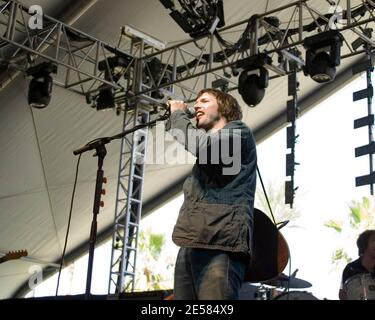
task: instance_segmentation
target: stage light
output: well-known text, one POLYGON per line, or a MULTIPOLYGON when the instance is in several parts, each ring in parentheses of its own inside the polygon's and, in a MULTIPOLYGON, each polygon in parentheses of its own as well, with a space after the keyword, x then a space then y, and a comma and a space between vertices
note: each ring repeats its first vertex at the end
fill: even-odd
POLYGON ((314 67, 311 69, 310 74, 311 78, 315 81, 319 83, 329 82, 333 80, 335 77, 336 73, 336 69, 330 62, 330 56, 325 52, 320 52, 315 55, 315 56, 311 62, 314 67))
POLYGON ((47 75, 42 77, 34 78, 30 81, 29 87, 28 98, 28 103, 30 107, 39 108, 39 109, 44 108, 48 105, 51 99, 52 86, 53 82, 52 78, 47 75))
MULTIPOLYGON (((131 57, 115 55, 102 60, 98 64, 98 70, 104 72, 104 79, 109 82, 113 83, 117 83, 120 79, 124 73, 124 70, 130 65, 131 57)), ((115 108, 115 88, 108 84, 103 84, 98 87, 98 93, 94 95, 90 94, 86 94, 86 102, 91 105, 98 110, 107 110, 115 108)))
POLYGON ((171 10, 170 15, 183 31, 189 34, 193 38, 198 38, 209 34, 213 34, 217 28, 225 27, 224 10, 223 0, 199 1, 179 1, 181 11, 176 7, 173 1, 169 0, 160 0, 164 7, 171 10))
MULTIPOLYGON (((149 60, 145 62, 145 65, 143 69, 143 83, 150 87, 157 87, 162 86, 167 90, 172 91, 172 86, 163 86, 170 83, 172 79, 171 72, 165 64, 164 64, 158 59, 154 57, 149 60)), ((161 90, 153 90, 151 93, 151 97, 158 100, 163 99, 165 95, 161 90)))
POLYGON ((99 90, 99 94, 97 95, 96 100, 94 105, 98 111, 103 110, 111 109, 115 108, 115 99, 114 88, 110 86, 104 85, 102 86, 101 86, 99 90))
POLYGON ((267 55, 263 53, 255 55, 240 60, 233 66, 236 71, 242 70, 239 77, 238 82, 238 90, 242 98, 246 104, 250 107, 254 107, 261 102, 265 94, 265 90, 268 86, 269 82, 269 78, 268 71, 264 66, 271 67, 272 65, 272 59, 267 55))
POLYGON ((265 93, 265 90, 268 86, 269 79, 268 72, 264 67, 260 67, 257 71, 255 70, 247 71, 245 70, 239 75, 238 90, 242 98, 246 104, 250 107, 254 107, 260 103, 264 97, 265 93))
POLYGON ((330 30, 305 39, 303 44, 306 49, 306 57, 305 66, 303 69, 304 75, 309 75, 315 82, 322 83, 333 81, 336 75, 336 66, 340 65, 340 55, 343 38, 338 30, 330 30))
POLYGON ((51 98, 51 94, 53 85, 53 80, 49 73, 57 73, 57 66, 48 62, 44 62, 40 64, 30 68, 26 72, 26 74, 33 77, 29 84, 28 99, 28 103, 30 107, 38 108, 41 109, 47 107, 50 102, 51 98))

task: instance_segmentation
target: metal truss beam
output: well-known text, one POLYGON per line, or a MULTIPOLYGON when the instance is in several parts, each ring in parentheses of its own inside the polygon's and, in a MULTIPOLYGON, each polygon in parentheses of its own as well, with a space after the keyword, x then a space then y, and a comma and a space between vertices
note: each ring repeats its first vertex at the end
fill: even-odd
POLYGON ((0 43, 1 53, 0 57, 3 67, 15 67, 24 72, 38 57, 59 65, 58 74, 53 81, 58 85, 84 95, 100 85, 108 85, 114 87, 118 92, 124 88, 111 78, 105 78, 105 69, 99 72, 98 68, 99 62, 114 55, 122 57, 128 61, 129 68, 135 60, 131 55, 114 46, 93 37, 48 16, 43 14, 42 29, 31 29, 28 24, 33 15, 29 13, 28 8, 14 0, 0 2, 0 43))
POLYGON ((13 61, 18 61, 21 57, 26 64, 38 56, 55 63, 61 67, 55 82, 68 89, 85 95, 97 93, 103 85, 112 86, 116 91, 116 104, 124 107, 127 101, 137 96, 151 96, 152 92, 161 91, 168 95, 177 95, 189 101, 202 86, 209 86, 216 80, 221 79, 227 82, 229 91, 237 88, 237 82, 234 78, 244 66, 242 62, 259 53, 267 54, 272 58, 272 62, 265 66, 269 69, 271 79, 289 74, 287 63, 281 66, 282 62, 291 58, 289 49, 296 49, 303 52, 303 41, 306 36, 311 36, 332 27, 338 28, 344 37, 344 46, 341 59, 365 52, 359 47, 353 48, 347 39, 354 35, 370 45, 375 43, 364 34, 362 27, 368 28, 375 20, 373 12, 375 7, 373 1, 363 1, 361 6, 353 7, 352 1, 347 0, 345 10, 331 5, 330 13, 323 14, 317 8, 321 7, 321 0, 300 0, 217 30, 212 34, 189 40, 163 50, 154 46, 151 52, 145 51, 143 56, 136 58, 123 49, 124 43, 120 40, 117 46, 113 46, 47 16, 44 17, 42 30, 29 30, 27 22, 30 17, 27 8, 14 0, 0 2, 0 46, 2 50, 9 45, 18 48, 14 53, 1 57, 11 65, 13 61), (120 79, 112 79, 113 72, 108 65, 105 71, 98 71, 99 62, 107 59, 112 55, 121 56, 128 60, 128 65, 120 71, 120 79), (142 60, 140 64, 142 81, 142 89, 135 93, 127 91, 137 64, 136 59, 142 60), (155 73, 155 62, 160 62, 162 67, 155 73), (284 21, 277 21, 276 17, 283 17, 284 21))
MULTIPOLYGON (((148 128, 136 131, 131 135, 122 138, 116 202, 113 234, 112 237, 112 246, 108 293, 117 295, 123 292, 134 291, 136 278, 136 267, 138 248, 139 227, 141 218, 142 204, 142 194, 144 181, 146 153, 148 133, 148 128)), ((127 130, 140 124, 149 123, 152 109, 146 102, 147 97, 139 96, 132 105, 132 111, 128 110, 124 114, 123 131, 127 130)), ((144 36, 139 33, 132 30, 136 35, 131 35, 132 40, 130 51, 136 56, 142 56, 144 52, 151 49, 155 43, 149 46, 151 37, 144 36)), ((138 58, 134 67, 134 75, 132 83, 129 83, 128 91, 139 92, 143 86, 142 79, 142 67, 138 58)))
MULTIPOLYGON (((118 182, 115 213, 114 230, 112 241, 112 248, 110 272, 110 276, 108 290, 109 294, 117 294, 127 291, 134 291, 138 243, 139 226, 141 217, 142 201, 142 193, 144 177, 144 170, 147 142, 148 128, 135 131, 131 136, 124 137, 122 141, 118 182)), ((150 112, 137 106, 133 113, 125 112, 123 131, 140 124, 149 122, 150 112)))
MULTIPOLYGON (((197 93, 198 89, 209 86, 217 79, 222 79, 228 83, 228 90, 237 89, 237 81, 233 78, 246 66, 246 60, 257 54, 262 53, 271 56, 272 62, 264 66, 269 69, 271 79, 289 74, 290 70, 287 62, 293 60, 303 65, 304 61, 291 53, 293 49, 304 53, 303 42, 304 38, 309 37, 332 28, 340 30, 344 39, 341 54, 342 59, 365 52, 359 47, 353 48, 350 42, 351 37, 358 36, 366 43, 373 44, 372 40, 365 35, 363 27, 367 28, 374 23, 375 19, 373 12, 375 7, 372 2, 364 2, 360 7, 352 8, 350 0, 346 0, 346 7, 340 11, 334 6, 330 13, 323 14, 316 8, 321 1, 313 0, 300 0, 259 15, 255 15, 248 19, 218 30, 214 34, 204 36, 198 39, 192 39, 142 57, 141 59, 144 66, 144 74, 149 80, 139 93, 141 95, 147 95, 158 90, 166 89, 188 100, 197 93), (158 60, 163 68, 156 76, 148 66, 158 60), (233 34, 240 36, 239 40, 230 42, 224 38, 229 37, 233 38, 233 34), (274 18, 280 16, 285 17, 288 21, 279 23, 274 18)), ((119 103, 127 100, 128 96, 119 94, 118 99, 119 103)))

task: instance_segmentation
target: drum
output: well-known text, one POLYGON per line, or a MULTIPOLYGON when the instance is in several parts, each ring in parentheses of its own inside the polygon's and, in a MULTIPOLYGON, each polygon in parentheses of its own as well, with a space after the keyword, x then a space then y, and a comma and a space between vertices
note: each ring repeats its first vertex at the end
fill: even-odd
POLYGON ((239 293, 239 300, 256 300, 258 295, 259 288, 260 287, 247 282, 245 282, 241 287, 239 293))
POLYGON ((358 274, 353 276, 346 280, 345 285, 349 301, 350 300, 375 300, 375 278, 372 277, 371 274, 358 274))
POLYGON ((286 292, 279 295, 274 298, 273 300, 320 300, 308 292, 302 291, 289 291, 291 292, 286 292))
POLYGON ((262 285, 254 285, 250 283, 246 282, 241 286, 241 288, 239 292, 239 300, 271 300, 276 296, 283 292, 282 291, 268 286, 262 285))

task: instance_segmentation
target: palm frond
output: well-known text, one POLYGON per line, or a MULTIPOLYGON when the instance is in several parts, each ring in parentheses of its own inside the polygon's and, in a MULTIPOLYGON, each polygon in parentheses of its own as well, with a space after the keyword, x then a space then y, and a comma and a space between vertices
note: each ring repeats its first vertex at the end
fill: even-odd
POLYGON ((339 233, 341 233, 343 229, 343 223, 340 221, 330 220, 326 222, 325 221, 324 226, 325 226, 329 228, 331 228, 338 232, 339 233))

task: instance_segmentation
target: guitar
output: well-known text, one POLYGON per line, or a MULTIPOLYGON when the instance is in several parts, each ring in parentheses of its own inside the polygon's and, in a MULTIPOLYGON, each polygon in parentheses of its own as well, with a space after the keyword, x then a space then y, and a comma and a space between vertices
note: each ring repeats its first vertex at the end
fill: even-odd
POLYGON ((28 254, 27 250, 19 250, 17 251, 11 251, 6 254, 2 257, 0 259, 0 263, 2 263, 11 260, 19 259, 19 258, 27 256, 28 254))
POLYGON ((289 249, 286 241, 275 224, 271 221, 267 215, 260 210, 255 208, 254 211, 254 223, 252 252, 252 256, 245 275, 245 281, 252 282, 262 282, 277 277, 285 268, 289 259, 289 249))

